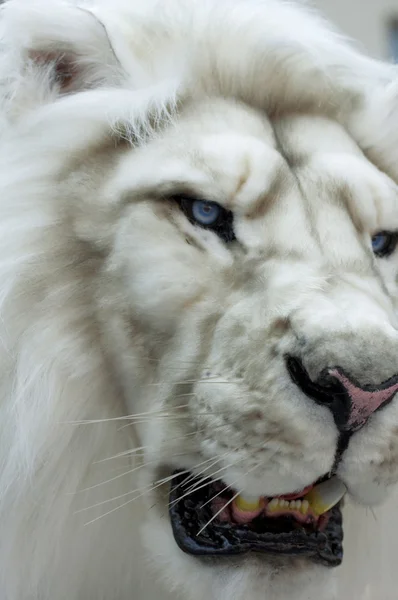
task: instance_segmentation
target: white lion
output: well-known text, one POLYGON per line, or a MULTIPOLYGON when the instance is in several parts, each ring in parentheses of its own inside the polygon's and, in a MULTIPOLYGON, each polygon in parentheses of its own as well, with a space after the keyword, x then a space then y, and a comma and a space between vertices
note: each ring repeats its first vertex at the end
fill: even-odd
POLYGON ((377 524, 365 509, 385 501, 398 479, 398 331, 398 189, 395 68, 363 58, 304 9, 272 0, 116 1, 97 6, 49 0, 12 0, 2 8, 0 188, 0 444, 0 600, 146 600, 180 598, 190 600, 308 600, 396 598, 387 585, 395 580, 394 561, 398 541, 385 533, 394 516, 393 505, 376 511, 377 524), (347 542, 342 560, 342 528, 347 542))

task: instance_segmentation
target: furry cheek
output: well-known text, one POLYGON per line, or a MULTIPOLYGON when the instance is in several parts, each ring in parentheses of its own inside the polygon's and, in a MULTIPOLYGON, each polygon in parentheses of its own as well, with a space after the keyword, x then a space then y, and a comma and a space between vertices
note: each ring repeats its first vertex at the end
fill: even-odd
POLYGON ((183 313, 191 308, 197 303, 209 297, 214 281, 214 271, 211 267, 211 260, 205 253, 188 244, 183 236, 177 235, 174 224, 158 215, 153 207, 146 203, 129 206, 129 213, 123 220, 116 236, 114 248, 109 261, 110 268, 124 283, 127 295, 126 300, 128 304, 139 308, 139 317, 152 327, 162 331, 176 327, 183 313), (153 244, 148 244, 148 239, 153 239, 153 244))

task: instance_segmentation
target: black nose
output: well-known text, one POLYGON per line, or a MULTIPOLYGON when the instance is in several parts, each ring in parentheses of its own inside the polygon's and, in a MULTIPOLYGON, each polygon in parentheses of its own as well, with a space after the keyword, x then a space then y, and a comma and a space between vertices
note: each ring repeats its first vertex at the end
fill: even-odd
POLYGON ((341 431, 348 431, 353 432, 364 426, 372 414, 388 404, 394 397, 398 390, 398 378, 396 374, 386 381, 377 385, 371 385, 360 386, 339 367, 325 368, 317 380, 313 382, 300 359, 288 356, 286 360, 287 369, 294 383, 309 397, 317 403, 328 407, 332 414, 337 427, 341 431))

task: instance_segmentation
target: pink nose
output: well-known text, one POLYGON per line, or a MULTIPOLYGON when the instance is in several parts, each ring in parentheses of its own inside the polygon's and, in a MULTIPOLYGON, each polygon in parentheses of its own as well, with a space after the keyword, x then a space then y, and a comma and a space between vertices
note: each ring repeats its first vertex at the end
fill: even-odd
POLYGON ((341 367, 325 368, 317 380, 311 378, 301 359, 293 356, 286 356, 286 366, 293 382, 299 387, 301 391, 318 404, 328 408, 332 414, 337 428, 342 432, 353 432, 363 427, 371 415, 392 400, 398 391, 398 374, 378 385, 369 385, 359 386, 341 367))
POLYGON ((337 369, 331 369, 329 374, 338 380, 344 388, 350 401, 350 406, 348 419, 346 427, 351 430, 358 429, 364 425, 371 415, 385 404, 391 400, 398 390, 398 382, 397 377, 379 386, 366 386, 364 389, 356 385, 337 369))

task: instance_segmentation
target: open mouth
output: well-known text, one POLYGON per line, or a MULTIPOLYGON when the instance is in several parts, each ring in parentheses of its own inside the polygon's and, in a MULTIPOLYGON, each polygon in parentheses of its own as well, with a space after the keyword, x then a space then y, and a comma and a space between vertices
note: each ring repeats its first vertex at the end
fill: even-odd
POLYGON ((249 498, 235 493, 219 482, 196 480, 190 474, 176 472, 171 484, 170 499, 170 518, 175 539, 179 547, 188 554, 199 556, 226 556, 253 552, 306 557, 328 566, 337 566, 341 564, 343 556, 343 539, 342 516, 340 508, 341 501, 346 491, 344 484, 337 478, 325 478, 297 493, 274 497, 249 498))

